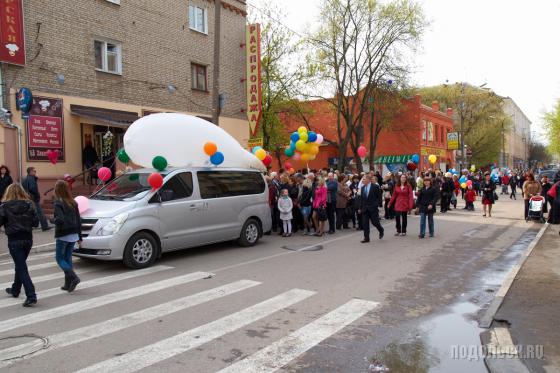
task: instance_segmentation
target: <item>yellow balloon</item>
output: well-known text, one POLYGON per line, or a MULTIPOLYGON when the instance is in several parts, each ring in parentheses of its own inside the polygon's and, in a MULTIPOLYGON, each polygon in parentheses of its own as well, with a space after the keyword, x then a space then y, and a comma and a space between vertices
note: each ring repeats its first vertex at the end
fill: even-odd
POLYGON ((259 149, 255 152, 255 156, 261 161, 265 159, 266 155, 267 155, 265 150, 263 149, 259 149))
POLYGON ((301 160, 303 161, 307 161, 311 160, 311 155, 307 153, 303 153, 301 156, 301 160))
POLYGON ((307 133, 307 128, 303 126, 302 126, 298 128, 298 132, 299 134, 303 133, 307 133))
POLYGON ((303 132, 299 133, 299 139, 305 142, 309 141, 308 140, 308 133, 306 132, 303 132))
POLYGON ((309 158, 310 156, 310 160, 312 160, 316 159, 316 155, 312 154, 310 154, 309 158))
POLYGON ((317 155, 319 152, 319 147, 316 145, 311 145, 309 152, 312 155, 317 155))
POLYGON ((306 143, 303 141, 302 140, 298 140, 295 145, 297 150, 304 152, 305 146, 306 148, 306 143))
POLYGON ((470 169, 472 171, 470 172, 475 172, 476 168, 475 165, 472 165, 470 169))
POLYGON ((467 185, 466 183, 462 183, 461 186, 462 189, 466 189, 467 185))
POLYGON ((437 160, 437 156, 432 154, 432 155, 429 156, 428 159, 431 164, 435 164, 437 160))

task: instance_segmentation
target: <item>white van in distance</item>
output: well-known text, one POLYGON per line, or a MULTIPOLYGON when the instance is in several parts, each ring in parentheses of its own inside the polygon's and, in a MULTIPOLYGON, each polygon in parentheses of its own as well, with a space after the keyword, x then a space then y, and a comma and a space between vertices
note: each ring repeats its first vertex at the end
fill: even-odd
POLYGON ((144 268, 152 265, 161 253, 225 241, 236 240, 242 246, 254 246, 264 233, 271 230, 271 216, 268 200, 268 187, 261 172, 249 169, 225 168, 171 168, 161 172, 165 184, 155 192, 146 179, 155 170, 145 169, 132 171, 117 178, 90 197, 89 208, 82 216, 82 226, 83 240, 81 246, 74 252, 75 256, 105 260, 122 260, 126 266, 133 268, 144 268))

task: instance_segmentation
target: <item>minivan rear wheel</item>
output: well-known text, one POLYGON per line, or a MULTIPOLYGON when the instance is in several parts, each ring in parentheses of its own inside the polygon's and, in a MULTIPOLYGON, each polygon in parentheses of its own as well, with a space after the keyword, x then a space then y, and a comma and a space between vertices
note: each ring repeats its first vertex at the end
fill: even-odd
POLYGON ((126 266, 130 268, 137 269, 145 268, 151 266, 155 261, 157 257, 159 248, 157 243, 153 236, 146 232, 138 232, 129 239, 125 248, 123 261, 126 266))
POLYGON ((240 236, 238 240, 239 245, 246 247, 254 246, 258 241, 260 237, 260 226, 258 221, 254 219, 248 219, 244 224, 240 236))

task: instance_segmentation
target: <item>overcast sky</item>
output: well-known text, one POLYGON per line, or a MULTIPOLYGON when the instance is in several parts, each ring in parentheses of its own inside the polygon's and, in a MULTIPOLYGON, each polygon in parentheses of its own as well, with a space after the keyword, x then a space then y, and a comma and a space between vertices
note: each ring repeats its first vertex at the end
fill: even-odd
MULTIPOLYGON (((413 84, 432 85, 448 82, 466 81, 474 85, 481 85, 485 83, 499 95, 511 97, 533 122, 532 129, 536 137, 544 138, 542 128, 542 113, 552 108, 556 99, 560 98, 560 44, 559 40, 560 0, 539 0, 530 2, 518 0, 420 0, 430 24, 422 44, 422 48, 416 57, 416 70, 413 75, 413 84)), ((322 0, 248 0, 249 4, 262 7, 265 2, 276 2, 287 12, 286 24, 292 29, 302 33, 318 24, 318 7, 322 0)), ((249 7, 249 12, 255 12, 254 8, 249 7)))

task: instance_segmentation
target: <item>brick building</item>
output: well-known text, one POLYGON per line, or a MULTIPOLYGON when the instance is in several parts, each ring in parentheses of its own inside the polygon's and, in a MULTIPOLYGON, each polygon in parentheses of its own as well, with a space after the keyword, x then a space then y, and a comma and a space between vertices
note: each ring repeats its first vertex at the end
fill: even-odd
MULTIPOLYGON (((422 104, 420 95, 416 95, 412 98, 402 100, 402 109, 393 122, 380 132, 377 142, 374 169, 385 172, 389 170, 403 169, 414 153, 420 155, 419 170, 426 170, 431 167, 427 157, 432 154, 437 155, 437 163, 432 167, 446 170, 455 166, 455 152, 447 149, 447 134, 453 131, 452 109, 441 112, 438 102, 433 102, 431 106, 422 104)), ((314 161, 309 162, 309 168, 335 167, 338 160, 338 147, 328 143, 329 139, 336 140, 336 112, 330 103, 323 100, 306 102, 310 113, 307 119, 312 130, 322 134, 327 141, 320 148, 320 153, 314 161)), ((290 116, 283 119, 289 132, 296 130, 300 126, 305 125, 300 117, 290 116)), ((350 146, 347 152, 351 164, 353 164, 350 146)), ((363 145, 369 149, 369 142, 366 141, 363 145)), ((304 164, 297 164, 298 168, 304 167, 304 164)), ((369 165, 365 164, 364 168, 369 170, 369 165)), ((368 135, 366 130, 365 136, 367 140, 368 135)))
MULTIPOLYGON (((154 112, 183 112, 208 119, 212 117, 212 80, 214 37, 214 0, 174 0, 160 1, 138 0, 63 0, 55 1, 23 0, 26 61, 25 67, 2 63, 2 105, 13 113, 12 122, 23 129, 23 169, 34 165, 41 177, 43 189, 66 173, 74 175, 82 172, 82 149, 90 139, 99 155, 103 149, 103 135, 110 131, 113 136, 112 152, 122 146, 122 139, 127 127, 138 117, 154 112), (39 117, 43 115, 54 119, 60 133, 52 135, 54 143, 61 140, 60 159, 54 166, 46 158, 47 140, 44 148, 31 149, 30 142, 42 140, 30 138, 26 124, 16 106, 16 93, 22 86, 32 90, 34 100, 31 114, 39 117)), ((246 103, 245 84, 245 49, 246 3, 242 0, 222 0, 220 91, 225 97, 225 105, 221 112, 220 125, 243 144, 249 139, 248 122, 244 111, 246 103)), ((6 163, 17 176, 17 159, 12 144, 18 139, 15 130, 2 127, 0 135, 0 163, 6 163)), ((165 147, 165 138, 153 140, 165 147)), ((37 129, 47 123, 37 119, 37 129)))

